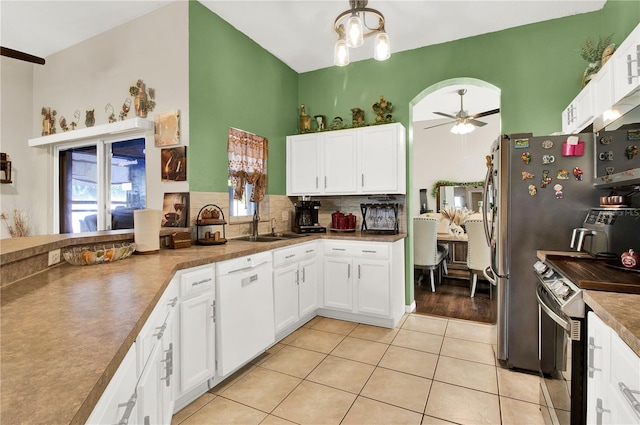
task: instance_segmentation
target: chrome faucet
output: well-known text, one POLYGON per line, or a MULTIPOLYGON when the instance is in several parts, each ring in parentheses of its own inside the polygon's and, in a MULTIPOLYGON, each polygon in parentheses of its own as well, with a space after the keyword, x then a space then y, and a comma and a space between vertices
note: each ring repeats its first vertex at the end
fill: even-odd
POLYGON ((275 235, 275 231, 276 223, 277 220, 274 218, 272 218, 271 221, 271 234, 274 235, 275 235))
POLYGON ((258 236, 258 229, 260 217, 259 214, 259 205, 257 202, 256 205, 253 216, 252 225, 252 236, 255 238, 259 237, 258 236))

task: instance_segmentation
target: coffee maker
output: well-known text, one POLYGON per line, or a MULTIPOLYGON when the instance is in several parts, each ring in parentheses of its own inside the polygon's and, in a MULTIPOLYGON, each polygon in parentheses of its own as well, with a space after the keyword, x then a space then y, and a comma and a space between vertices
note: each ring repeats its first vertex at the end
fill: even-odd
POLYGON ((326 233, 326 228, 319 225, 318 218, 320 203, 319 201, 303 200, 295 204, 295 215, 294 222, 292 225, 292 231, 296 233, 326 233))
POLYGON ((582 227, 574 229, 572 234, 571 247, 579 251, 584 251, 594 256, 618 257, 624 252, 631 248, 635 248, 640 238, 640 210, 633 208, 592 208, 585 219, 582 227))

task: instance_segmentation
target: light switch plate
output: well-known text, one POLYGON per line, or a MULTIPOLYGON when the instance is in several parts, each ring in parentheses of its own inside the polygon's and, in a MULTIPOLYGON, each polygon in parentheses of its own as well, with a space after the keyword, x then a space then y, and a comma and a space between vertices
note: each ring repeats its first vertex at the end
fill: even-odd
POLYGON ((289 215, 287 211, 283 211, 282 214, 282 221, 288 221, 288 217, 289 215))
POLYGON ((60 248, 55 250, 49 251, 48 256, 48 266, 51 266, 60 262, 61 260, 61 252, 60 248))

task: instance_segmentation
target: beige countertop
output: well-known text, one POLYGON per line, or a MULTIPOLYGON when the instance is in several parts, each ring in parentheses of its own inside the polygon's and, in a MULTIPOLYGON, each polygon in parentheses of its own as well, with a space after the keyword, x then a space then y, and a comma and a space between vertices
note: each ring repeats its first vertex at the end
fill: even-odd
MULTIPOLYGON (((329 234, 268 243, 247 242, 231 240, 226 245, 200 246, 176 250, 163 249, 156 255, 135 255, 122 261, 88 266, 73 266, 65 262, 5 286, 1 287, 0 360, 0 380, 2 387, 0 409, 3 424, 26 423, 84 423, 166 287, 177 270, 225 260, 322 238, 383 242, 391 242, 405 238, 407 234, 391 235, 363 235, 358 232, 350 234, 329 234)), ((37 244, 69 244, 65 237, 35 237, 30 244, 26 239, 16 243, 26 250, 37 250, 37 244)), ((20 250, 8 246, 3 239, 1 256, 20 256, 20 250)))

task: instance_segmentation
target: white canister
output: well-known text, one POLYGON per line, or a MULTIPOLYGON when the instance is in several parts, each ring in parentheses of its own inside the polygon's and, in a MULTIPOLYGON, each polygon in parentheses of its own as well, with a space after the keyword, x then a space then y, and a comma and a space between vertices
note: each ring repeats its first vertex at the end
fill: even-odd
POLYGON ((134 210, 134 239, 136 246, 136 253, 150 254, 159 252, 160 246, 160 231, 162 218, 162 214, 161 210, 149 209, 134 210))

